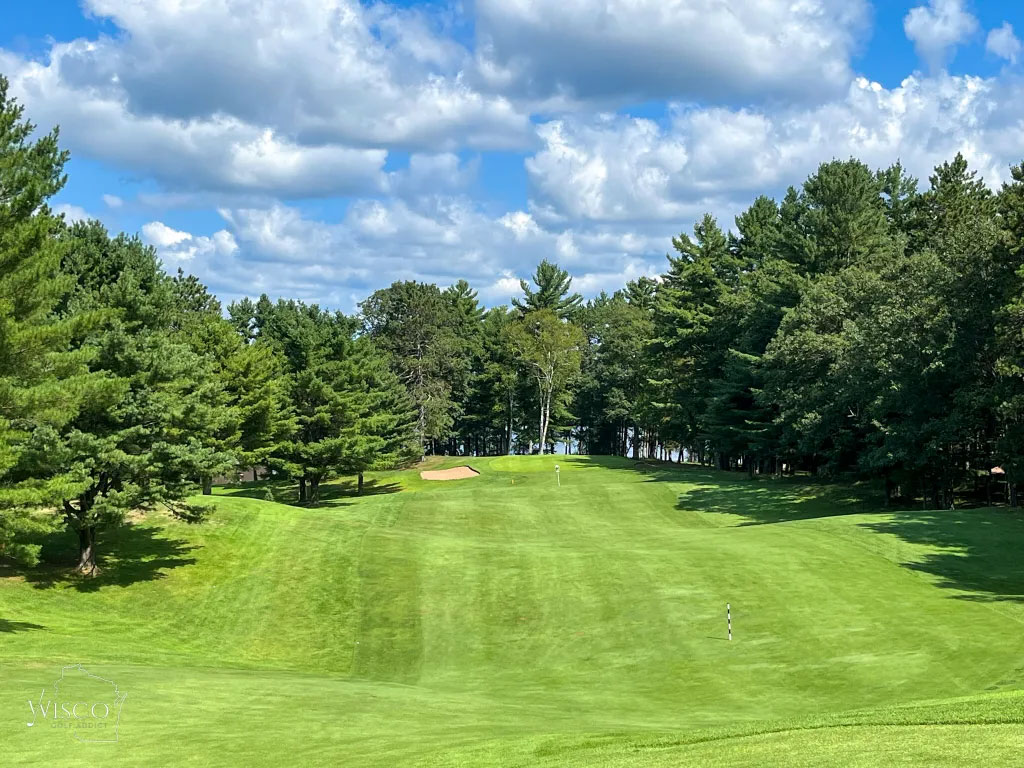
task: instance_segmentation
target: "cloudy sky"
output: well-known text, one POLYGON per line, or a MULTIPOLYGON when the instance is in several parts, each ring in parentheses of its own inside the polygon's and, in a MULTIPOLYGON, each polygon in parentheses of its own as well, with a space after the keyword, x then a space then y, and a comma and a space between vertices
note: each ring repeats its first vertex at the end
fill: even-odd
POLYGON ((368 293, 399 278, 446 283, 466 277, 489 305, 507 301, 540 258, 552 258, 568 268, 585 294, 618 287, 634 276, 662 272, 669 239, 709 210, 725 225, 760 192, 778 196, 824 160, 856 156, 879 168, 899 159, 923 180, 933 165, 961 150, 995 187, 1024 156, 1024 6, 1017 0, 500 0, 437 3, 342 0, 39 0, 6 3, 0 22, 0 69, 40 129, 60 125, 64 145, 72 151, 69 183, 56 202, 68 218, 97 217, 111 229, 137 232, 159 250, 168 268, 194 272, 225 300, 260 293, 301 298, 349 311, 368 293))

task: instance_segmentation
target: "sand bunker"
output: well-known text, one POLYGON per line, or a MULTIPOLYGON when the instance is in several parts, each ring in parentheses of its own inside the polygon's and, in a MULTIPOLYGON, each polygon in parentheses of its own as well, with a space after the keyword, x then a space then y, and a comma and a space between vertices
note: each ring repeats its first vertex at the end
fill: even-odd
POLYGON ((462 466, 449 469, 429 471, 420 471, 421 478, 427 480, 453 480, 471 478, 479 475, 479 472, 468 466, 462 466))

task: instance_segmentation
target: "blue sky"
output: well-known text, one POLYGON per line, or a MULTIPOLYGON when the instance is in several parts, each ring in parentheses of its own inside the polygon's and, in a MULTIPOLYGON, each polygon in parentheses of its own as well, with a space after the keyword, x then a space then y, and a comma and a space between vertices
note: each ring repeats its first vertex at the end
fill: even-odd
POLYGON ((1021 73, 1024 9, 1018 2, 808 0, 796 6, 787 0, 478 0, 471 3, 362 3, 352 0, 42 0, 7 4, 0 22, 0 70, 40 129, 60 124, 64 145, 72 151, 68 185, 55 202, 68 218, 97 217, 112 230, 136 232, 158 249, 167 267, 196 273, 226 300, 264 292, 316 301, 349 311, 369 292, 394 280, 470 281, 488 304, 506 302, 541 257, 561 262, 588 296, 661 271, 671 238, 708 210, 725 226, 759 193, 778 195, 827 159, 854 155, 879 168, 900 160, 922 179, 932 166, 960 150, 994 187, 1024 158, 1024 83, 1021 73))

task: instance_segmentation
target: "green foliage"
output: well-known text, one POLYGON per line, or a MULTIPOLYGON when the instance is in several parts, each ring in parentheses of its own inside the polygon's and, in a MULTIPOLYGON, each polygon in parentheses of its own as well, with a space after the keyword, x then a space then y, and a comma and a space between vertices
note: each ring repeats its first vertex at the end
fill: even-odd
POLYGON ((35 562, 40 548, 25 538, 46 528, 46 522, 30 510, 60 503, 61 499, 80 490, 86 482, 78 468, 41 461, 40 445, 47 443, 76 415, 90 397, 99 397, 109 390, 108 383, 87 372, 93 349, 71 349, 72 341, 84 334, 98 318, 91 313, 57 315, 56 311, 71 282, 60 270, 65 244, 56 236, 63 224, 47 207, 47 200, 64 186, 63 168, 68 154, 59 149, 57 131, 33 139, 34 126, 23 118, 23 108, 8 96, 8 81, 0 75, 0 556, 23 562, 35 562))
POLYGON ((575 293, 570 294, 572 280, 567 271, 546 260, 542 260, 535 272, 532 279, 537 288, 533 289, 526 280, 519 280, 525 299, 513 299, 512 304, 523 315, 536 311, 549 310, 564 319, 570 317, 582 303, 582 296, 575 293))
POLYGON ((508 326, 509 342, 526 376, 533 379, 536 384, 538 429, 537 437, 538 453, 545 453, 548 443, 548 434, 553 415, 557 420, 572 398, 571 387, 579 375, 584 337, 579 328, 572 323, 561 319, 555 311, 547 309, 530 312, 519 321, 508 326))
POLYGON ((244 327, 251 328, 256 340, 246 347, 242 363, 264 360, 265 365, 249 373, 262 383, 260 399, 239 399, 239 405, 260 441, 256 447, 246 448, 248 457, 266 459, 271 465, 300 480, 302 500, 318 503, 320 484, 332 474, 401 466, 415 457, 415 408, 397 375, 390 369, 388 357, 373 346, 369 338, 355 339, 357 324, 353 319, 298 302, 280 300, 276 305, 262 299, 256 304, 234 306, 230 314, 244 327), (287 406, 278 399, 277 381, 287 382, 287 406), (277 363, 284 364, 287 377, 275 377, 277 363), (245 311, 253 311, 252 319, 242 318, 245 311))
POLYGON ((443 295, 437 286, 405 281, 377 291, 360 304, 365 332, 391 358, 395 371, 408 390, 417 410, 417 430, 422 452, 429 442, 444 440, 450 436, 461 411, 460 395, 468 390, 475 339, 458 335, 458 330, 463 329, 477 313, 475 296, 456 289, 443 295))

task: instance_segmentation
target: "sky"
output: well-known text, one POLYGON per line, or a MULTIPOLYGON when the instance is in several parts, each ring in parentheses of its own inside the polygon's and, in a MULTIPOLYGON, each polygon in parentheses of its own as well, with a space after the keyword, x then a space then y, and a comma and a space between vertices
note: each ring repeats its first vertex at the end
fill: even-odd
POLYGON ((879 169, 899 161, 926 184, 931 169, 960 151, 994 189, 1024 157, 1024 5, 1014 0, 558 0, 466 0, 454 3, 339 0, 39 0, 6 3, 0 21, 0 72, 40 132, 60 125, 62 145, 70 151, 69 182, 53 204, 67 219, 98 218, 113 232, 137 233, 157 249, 167 269, 194 273, 225 301, 262 294, 296 298, 351 312, 370 292, 400 279, 448 284, 466 278, 487 305, 507 303, 543 257, 570 270, 576 289, 589 296, 664 270, 672 239, 708 211, 727 229, 759 193, 779 197, 824 161, 854 156, 879 169))

